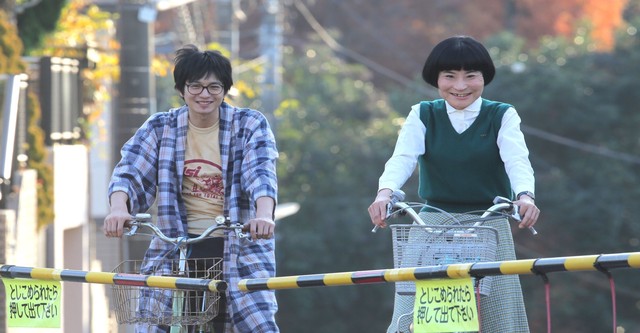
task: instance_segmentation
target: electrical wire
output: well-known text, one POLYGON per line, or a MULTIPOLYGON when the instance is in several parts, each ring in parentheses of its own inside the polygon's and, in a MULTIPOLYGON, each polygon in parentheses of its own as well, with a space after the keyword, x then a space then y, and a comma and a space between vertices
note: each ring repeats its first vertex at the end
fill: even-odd
MULTIPOLYGON (((305 4, 300 0, 294 0, 293 4, 307 22, 323 41, 328 46, 335 51, 345 55, 375 71, 405 86, 427 95, 434 95, 430 91, 417 87, 414 82, 384 66, 356 52, 345 47, 336 41, 316 19, 305 4)), ((640 164, 640 157, 630 154, 614 151, 608 148, 589 144, 572 139, 553 134, 545 131, 528 126, 521 125, 522 131, 527 134, 552 142, 587 152, 604 156, 613 159, 629 163, 640 164)))
POLYGON ((614 151, 605 147, 585 143, 572 139, 564 137, 531 127, 522 125, 521 128, 523 132, 542 139, 573 148, 587 152, 604 156, 613 159, 635 164, 640 164, 640 157, 626 153, 614 151))
POLYGON ((428 95, 435 95, 424 87, 417 86, 413 81, 370 59, 356 52, 345 47, 338 43, 316 19, 305 4, 300 0, 294 0, 293 3, 296 8, 311 27, 318 35, 328 47, 337 52, 345 55, 362 64, 376 72, 399 83, 404 86, 415 90, 416 92, 428 95))

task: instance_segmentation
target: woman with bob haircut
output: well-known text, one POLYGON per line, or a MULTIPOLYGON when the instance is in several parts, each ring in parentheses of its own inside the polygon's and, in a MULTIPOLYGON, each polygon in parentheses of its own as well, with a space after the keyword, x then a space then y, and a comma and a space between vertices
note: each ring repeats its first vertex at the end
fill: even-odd
MULTIPOLYGON (((495 77, 495 67, 487 50, 481 43, 469 36, 453 36, 442 41, 434 47, 425 62, 422 73, 423 80, 438 90, 441 99, 420 102, 412 107, 399 134, 393 154, 387 162, 380 178, 376 198, 368 209, 372 223, 379 227, 386 227, 385 216, 393 191, 401 189, 418 164, 419 172, 419 195, 428 205, 452 213, 481 214, 493 204, 494 197, 501 196, 512 199, 518 207, 522 220, 517 227, 528 228, 536 224, 540 211, 535 204, 534 173, 529 160, 529 152, 520 128, 521 119, 512 105, 482 98, 483 90, 495 77)), ((507 332, 514 333, 529 332, 528 324, 520 282, 517 274, 492 277, 490 294, 481 299, 481 328, 483 332, 507 332)), ((483 225, 498 229, 497 261, 516 260, 515 249, 509 221, 505 218, 488 221, 483 225)), ((387 332, 397 332, 397 318, 413 306, 414 296, 396 295, 393 319, 387 332)), ((435 210, 423 209, 419 215, 428 224, 445 224, 453 222, 435 210)))

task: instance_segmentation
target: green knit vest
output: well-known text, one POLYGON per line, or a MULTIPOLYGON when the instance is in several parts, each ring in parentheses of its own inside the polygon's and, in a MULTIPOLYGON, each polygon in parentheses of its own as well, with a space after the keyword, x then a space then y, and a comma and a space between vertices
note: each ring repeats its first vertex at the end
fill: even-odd
POLYGON ((497 146, 497 138, 504 114, 511 105, 483 99, 479 115, 468 129, 459 134, 455 131, 448 117, 444 100, 439 99, 433 101, 421 102, 420 117, 426 128, 425 147, 427 152, 419 158, 419 195, 430 205, 451 212, 459 213, 486 209, 491 206, 495 196, 513 197, 509 180, 497 146))

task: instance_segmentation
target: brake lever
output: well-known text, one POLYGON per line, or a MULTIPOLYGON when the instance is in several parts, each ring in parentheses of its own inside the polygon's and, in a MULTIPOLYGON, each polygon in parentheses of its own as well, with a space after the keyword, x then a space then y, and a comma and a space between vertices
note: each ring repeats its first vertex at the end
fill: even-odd
MULTIPOLYGON (((214 220, 218 226, 224 226, 228 228, 232 227, 232 225, 230 217, 228 217, 221 215, 217 215, 214 220)), ((252 241, 250 233, 243 232, 241 228, 238 228, 234 227, 233 229, 237 237, 241 239, 246 239, 250 241, 252 241)), ((236 225, 240 226, 240 223, 236 225)))
POLYGON ((130 226, 128 231, 123 234, 127 236, 131 236, 135 235, 139 227, 138 223, 130 226))
POLYGON ((252 241, 252 239, 250 233, 243 232, 241 229, 236 229, 238 228, 234 229, 237 237, 241 239, 248 239, 246 240, 252 241))

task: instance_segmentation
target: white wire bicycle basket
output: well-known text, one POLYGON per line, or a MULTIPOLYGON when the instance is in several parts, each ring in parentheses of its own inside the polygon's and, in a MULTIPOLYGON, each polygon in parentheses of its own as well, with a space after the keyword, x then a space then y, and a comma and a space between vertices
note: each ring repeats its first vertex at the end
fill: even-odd
MULTIPOLYGON (((164 325, 168 326, 187 325, 201 325, 208 322, 218 314, 220 292, 188 290, 181 290, 129 285, 112 285, 116 318, 119 324, 146 324, 150 326, 164 325)), ((180 274, 179 259, 165 259, 154 261, 145 261, 144 267, 151 267, 158 268, 158 272, 152 270, 151 275, 158 275, 189 278, 212 279, 219 280, 221 276, 222 258, 199 258, 197 259, 186 259, 187 269, 185 273, 180 274), (171 274, 160 274, 159 268, 164 266, 171 269, 171 274)), ((142 274, 143 260, 125 260, 111 272, 122 274, 142 274)), ((145 270, 144 274, 149 274, 145 270)))
MULTIPOLYGON (((461 263, 471 263, 487 261, 495 261, 498 238, 498 234, 496 228, 485 226, 446 225, 411 225, 396 224, 390 225, 392 232, 394 268, 401 268, 443 265, 461 263)), ((403 295, 415 295, 415 282, 411 281, 396 282, 396 293, 403 295)), ((479 289, 481 295, 486 296, 490 294, 492 277, 484 277, 480 280, 479 289)))

